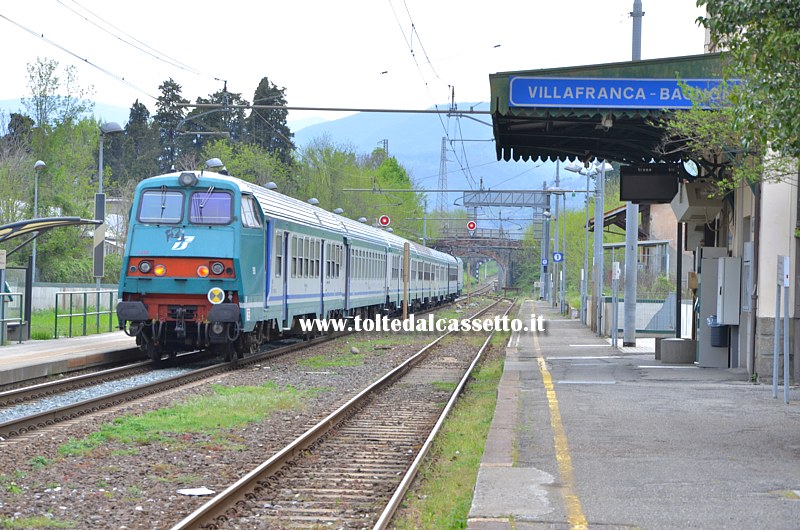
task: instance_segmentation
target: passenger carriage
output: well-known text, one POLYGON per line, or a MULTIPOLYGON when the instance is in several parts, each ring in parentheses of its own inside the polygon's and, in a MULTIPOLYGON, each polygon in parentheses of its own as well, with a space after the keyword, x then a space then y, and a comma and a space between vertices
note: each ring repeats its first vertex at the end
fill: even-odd
POLYGON ((461 260, 271 190, 225 175, 200 171, 185 171, 149 178, 138 184, 132 206, 119 291, 118 315, 120 328, 137 337, 137 343, 155 359, 182 351, 204 348, 213 349, 227 357, 252 351, 272 337, 298 331, 299 318, 338 318, 359 314, 365 317, 399 310, 402 305, 404 268, 409 267, 409 305, 413 310, 454 299, 461 291, 464 276, 461 260), (408 265, 404 259, 406 243, 409 248, 408 265))

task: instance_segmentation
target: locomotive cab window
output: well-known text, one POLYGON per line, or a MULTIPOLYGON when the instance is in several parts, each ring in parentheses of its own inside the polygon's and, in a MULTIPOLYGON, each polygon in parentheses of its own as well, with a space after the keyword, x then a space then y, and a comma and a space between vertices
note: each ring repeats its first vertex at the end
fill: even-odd
POLYGON ((196 224, 210 224, 219 225, 231 223, 232 215, 232 196, 229 192, 223 191, 215 191, 212 186, 207 190, 192 193, 190 203, 190 222, 196 224))
POLYGON ((242 196, 242 223, 244 227, 253 228, 261 228, 262 226, 258 212, 258 205, 253 196, 242 196))
POLYGON ((178 191, 168 191, 164 188, 144 191, 141 196, 138 215, 138 220, 143 223, 153 223, 160 224, 167 223, 171 224, 181 222, 183 215, 183 193, 178 191))

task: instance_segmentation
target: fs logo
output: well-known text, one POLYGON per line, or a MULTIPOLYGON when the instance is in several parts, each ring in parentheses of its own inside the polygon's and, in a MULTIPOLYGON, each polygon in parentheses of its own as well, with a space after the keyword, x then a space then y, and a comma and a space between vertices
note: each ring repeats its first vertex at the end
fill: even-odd
POLYGON ((174 243, 171 250, 177 251, 185 250, 188 246, 195 238, 195 236, 186 236, 182 239, 174 243))

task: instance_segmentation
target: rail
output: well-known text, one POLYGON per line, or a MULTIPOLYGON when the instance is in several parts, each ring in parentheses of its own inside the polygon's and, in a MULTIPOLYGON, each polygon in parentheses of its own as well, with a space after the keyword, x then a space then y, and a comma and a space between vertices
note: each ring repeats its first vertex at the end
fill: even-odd
MULTIPOLYGON (((93 290, 91 291, 61 292, 55 294, 54 338, 59 338, 59 319, 68 319, 68 336, 73 337, 73 319, 82 320, 82 335, 87 336, 89 317, 95 317, 95 334, 101 333, 101 318, 107 316, 108 324, 108 332, 113 331, 113 319, 116 294, 115 290, 93 290), (59 315, 60 299, 68 308, 68 313, 59 315), (80 298, 77 309, 74 302, 76 297, 80 298), (94 306, 89 305, 91 294, 93 299, 94 306), (107 305, 102 304, 107 295, 108 301, 107 305)), ((105 329, 105 322, 103 328, 105 329)))
POLYGON ((22 344, 23 332, 23 325, 24 321, 23 312, 24 307, 23 298, 23 293, 18 293, 2 292, 0 295, 0 346, 6 343, 7 334, 7 327, 16 325, 18 328, 18 341, 22 344), (11 302, 18 297, 19 299, 19 318, 7 318, 6 313, 6 301, 11 302))

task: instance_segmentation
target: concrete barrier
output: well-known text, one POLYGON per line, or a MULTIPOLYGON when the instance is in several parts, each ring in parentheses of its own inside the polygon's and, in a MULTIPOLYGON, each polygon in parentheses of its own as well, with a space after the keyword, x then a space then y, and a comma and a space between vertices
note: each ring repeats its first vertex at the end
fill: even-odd
POLYGON ((691 364, 695 362, 696 358, 696 341, 688 339, 670 338, 666 338, 661 341, 660 349, 661 357, 661 362, 665 364, 691 364))

